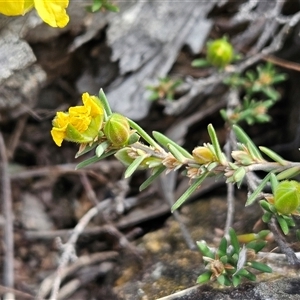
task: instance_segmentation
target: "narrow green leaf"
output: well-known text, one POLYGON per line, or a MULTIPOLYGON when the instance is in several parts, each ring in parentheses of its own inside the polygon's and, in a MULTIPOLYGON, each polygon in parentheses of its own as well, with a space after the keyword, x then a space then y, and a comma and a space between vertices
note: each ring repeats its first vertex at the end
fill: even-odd
POLYGON ((196 59, 192 61, 191 66, 194 67, 205 67, 210 65, 210 63, 205 59, 196 59))
POLYGON ((275 174, 273 173, 271 173, 270 180, 272 191, 274 193, 277 186, 279 182, 275 174))
POLYGON ((243 276, 250 274, 249 273, 249 271, 248 271, 244 268, 241 269, 236 272, 236 275, 243 276))
POLYGON ((232 278, 232 282, 234 287, 237 287, 241 282, 241 277, 238 275, 234 275, 232 278))
POLYGON ((213 146, 215 151, 216 156, 218 160, 221 164, 225 164, 227 160, 220 147, 219 141, 213 126, 212 124, 209 124, 207 128, 208 128, 208 132, 213 146))
POLYGON ((131 128, 135 129, 140 136, 147 142, 152 146, 157 149, 163 151, 162 147, 147 133, 136 123, 130 119, 128 119, 128 121, 130 125, 131 128))
POLYGON ((256 275, 250 272, 250 271, 246 271, 249 273, 246 273, 246 272, 241 275, 251 281, 256 281, 256 275))
POLYGON ((248 261, 248 265, 252 268, 256 269, 265 273, 272 273, 272 269, 268 266, 265 264, 259 262, 253 261, 249 262, 248 261))
POLYGON ((131 176, 136 170, 140 165, 142 162, 146 157, 146 155, 142 155, 138 157, 134 159, 134 160, 127 168, 125 172, 124 177, 127 178, 131 176))
POLYGON ((278 222, 284 234, 287 235, 289 232, 289 228, 287 223, 285 219, 281 216, 276 216, 278 222))
POLYGON ((104 142, 97 146, 96 150, 95 151, 97 157, 100 157, 105 151, 109 146, 111 144, 107 141, 104 142))
POLYGON ((202 255, 213 259, 215 258, 215 255, 212 250, 208 247, 206 242, 203 240, 201 241, 197 241, 196 243, 198 248, 202 255))
POLYGON ((282 165, 286 165, 287 162, 280 156, 275 152, 272 150, 268 148, 263 146, 259 146, 259 149, 270 158, 274 161, 277 162, 282 165))
POLYGON ((265 186, 269 180, 272 173, 270 171, 261 182, 260 184, 256 189, 250 196, 247 200, 246 204, 244 205, 246 206, 250 205, 255 201, 258 196, 262 191, 265 186))
POLYGON ((289 228, 290 227, 294 227, 296 225, 294 220, 291 216, 287 216, 283 215, 282 217, 284 218, 289 228))
POLYGON ((205 179, 208 175, 209 174, 208 172, 203 174, 200 177, 195 180, 195 181, 186 191, 175 203, 172 207, 171 210, 171 212, 173 212, 181 206, 191 195, 199 186, 205 179))
POLYGON ((255 240, 257 241, 253 241, 247 244, 246 247, 248 249, 253 249, 257 254, 260 251, 266 246, 267 242, 265 241, 259 240, 255 240))
POLYGON ((270 230, 261 230, 261 231, 257 233, 257 235, 260 239, 264 239, 271 233, 270 230))
POLYGON ((219 164, 220 163, 214 162, 210 163, 207 167, 207 169, 209 172, 216 168, 219 164))
POLYGON ((221 285, 227 286, 231 286, 232 284, 232 283, 228 276, 224 274, 223 274, 218 277, 217 278, 218 283, 221 285))
POLYGON ((129 137, 127 144, 130 145, 131 145, 139 141, 140 137, 135 131, 134 133, 132 133, 129 137))
POLYGON ((300 174, 300 167, 296 166, 294 167, 292 167, 277 174, 277 176, 276 176, 279 181, 287 179, 292 178, 300 174))
POLYGON ((117 150, 112 150, 104 154, 100 157, 94 156, 79 163, 75 168, 76 170, 80 169, 89 165, 97 162, 115 153, 116 153, 117 150))
POLYGON ((225 255, 226 255, 227 249, 227 240, 224 236, 221 240, 220 244, 218 248, 218 253, 219 257, 221 257, 225 255))
POLYGON ((119 7, 115 5, 109 4, 108 3, 104 5, 105 8, 110 11, 115 12, 119 12, 119 7))
POLYGON ((108 118, 112 113, 112 111, 110 107, 109 103, 103 90, 104 89, 100 89, 99 94, 99 98, 104 107, 105 112, 106 112, 108 118))
POLYGON ((187 158, 193 159, 193 157, 189 152, 179 145, 173 141, 163 134, 159 132, 155 131, 152 132, 153 136, 160 144, 166 148, 168 148, 169 144, 176 148, 181 154, 187 158))
POLYGON ((102 7, 102 3, 98 1, 94 1, 93 5, 91 7, 91 11, 93 12, 97 12, 102 7))
POLYGON ((148 187, 153 181, 157 179, 162 172, 166 169, 166 167, 162 165, 163 166, 158 167, 152 175, 146 180, 142 183, 139 189, 141 191, 148 187))
POLYGON ((235 253, 238 254, 239 254, 240 250, 240 244, 239 244, 237 236, 234 229, 232 228, 230 228, 229 231, 229 233, 231 244, 233 247, 235 253))
POLYGON ((217 280, 219 284, 224 286, 225 284, 226 286, 226 280, 225 275, 221 274, 223 275, 218 276, 217 279, 217 280))
POLYGON ((251 148, 249 151, 252 150, 255 157, 261 160, 263 160, 263 158, 259 150, 250 138, 244 131, 242 128, 237 125, 233 125, 232 128, 238 140, 245 145, 251 148))
POLYGON ((273 215, 273 213, 267 212, 265 212, 262 217, 262 221, 265 223, 268 223, 271 219, 273 215))
POLYGON ((154 101, 159 99, 159 93, 157 92, 152 92, 148 98, 149 101, 154 101))
POLYGON ((259 201, 259 202, 262 208, 266 211, 271 213, 273 212, 271 208, 271 204, 267 201, 266 200, 263 200, 259 201))
POLYGON ((182 153, 175 147, 171 144, 168 144, 168 148, 172 154, 179 162, 184 163, 186 159, 186 157, 182 155, 182 153))
POLYGON ((198 284, 202 284, 207 282, 210 281, 210 276, 211 278, 212 272, 210 271, 206 271, 206 272, 202 274, 197 278, 197 282, 198 284))
POLYGON ((250 155, 252 158, 257 160, 261 158, 258 158, 256 149, 256 145, 254 148, 252 143, 247 143, 246 146, 250 154, 250 155))
POLYGON ((219 248, 217 255, 218 253, 219 257, 219 259, 223 264, 227 264, 228 262, 228 258, 229 260, 227 253, 223 254, 224 255, 222 256, 219 255, 223 255, 221 254, 223 253, 220 253, 219 248))

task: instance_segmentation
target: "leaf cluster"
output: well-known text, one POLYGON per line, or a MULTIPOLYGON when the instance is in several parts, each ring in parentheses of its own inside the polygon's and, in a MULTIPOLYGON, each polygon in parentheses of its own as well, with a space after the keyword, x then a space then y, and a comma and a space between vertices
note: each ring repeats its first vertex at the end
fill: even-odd
POLYGON ((235 108, 230 116, 229 116, 225 110, 221 110, 221 115, 225 121, 227 121, 232 124, 236 124, 242 121, 246 121, 250 125, 257 123, 262 123, 270 121, 270 116, 268 115, 268 111, 280 98, 280 93, 275 89, 274 85, 285 80, 286 80, 286 75, 278 72, 272 63, 268 63, 258 66, 254 72, 254 70, 248 70, 243 77, 241 74, 235 74, 225 79, 224 83, 228 85, 232 88, 236 88, 242 90, 245 94, 242 103, 235 108), (257 100, 253 97, 267 98, 267 100, 257 100))
POLYGON ((99 10, 106 11, 119 12, 119 7, 116 5, 111 2, 113 1, 107 0, 93 0, 93 2, 91 6, 86 7, 86 9, 90 12, 96 12, 101 11, 99 10))
POLYGON ((151 91, 151 93, 149 97, 149 100, 154 101, 159 100, 163 100, 165 99, 171 101, 175 99, 176 89, 184 82, 180 79, 172 79, 168 77, 163 77, 165 78, 159 78, 159 83, 156 85, 149 85, 145 88, 150 91, 151 91))
MULTIPOLYGON (((250 269, 255 269, 267 273, 272 272, 272 269, 263 263, 256 260, 255 255, 264 248, 267 243, 263 238, 269 233, 265 231, 260 234, 255 234, 256 238, 241 246, 238 237, 232 227, 229 231, 230 240, 228 241, 224 236, 221 240, 219 247, 215 250, 210 249, 207 245, 205 241, 201 241, 197 242, 198 249, 202 253, 206 271, 198 277, 197 282, 202 284, 215 279, 220 285, 227 286, 237 286, 241 283, 243 279, 254 281, 256 280, 256 276, 250 269)), ((254 234, 250 235, 254 237, 254 234)))

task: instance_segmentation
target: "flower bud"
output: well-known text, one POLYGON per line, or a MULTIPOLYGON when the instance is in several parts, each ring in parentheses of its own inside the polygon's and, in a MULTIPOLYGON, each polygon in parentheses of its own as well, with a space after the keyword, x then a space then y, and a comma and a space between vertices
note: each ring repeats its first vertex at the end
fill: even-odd
POLYGON ((231 155, 234 160, 246 166, 251 164, 255 162, 254 161, 250 154, 245 151, 239 150, 234 150, 236 151, 232 151, 231 155))
POLYGON ((222 38, 214 41, 213 42, 209 42, 207 46, 207 54, 206 58, 209 63, 216 67, 223 68, 231 62, 233 58, 234 52, 232 45, 228 42, 226 38, 222 38))
POLYGON ((107 139, 115 146, 120 147, 126 145, 128 141, 130 134, 130 127, 127 118, 122 115, 117 113, 113 113, 109 118, 106 123, 104 127, 104 133, 107 139))
POLYGON ((293 213, 299 207, 300 201, 300 184, 296 181, 290 181, 287 180, 280 182, 277 186, 274 192, 274 206, 278 212, 284 215, 288 215, 293 213))
POLYGON ((210 162, 215 161, 215 157, 211 150, 208 148, 203 146, 199 146, 194 149, 192 153, 193 157, 197 163, 202 164, 206 164, 210 162))
POLYGON ((245 168, 241 167, 236 170, 234 172, 232 176, 234 181, 235 182, 237 183, 242 181, 246 173, 246 172, 245 168))

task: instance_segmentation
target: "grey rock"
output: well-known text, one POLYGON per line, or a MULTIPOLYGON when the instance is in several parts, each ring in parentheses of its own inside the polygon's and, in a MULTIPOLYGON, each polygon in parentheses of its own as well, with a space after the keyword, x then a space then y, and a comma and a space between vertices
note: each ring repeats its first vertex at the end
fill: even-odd
POLYGON ((39 199, 34 195, 30 193, 26 193, 22 195, 22 197, 21 220, 25 228, 29 230, 40 230, 40 231, 53 229, 53 224, 47 213, 46 214, 45 209, 40 199, 39 199))
POLYGON ((46 79, 46 74, 41 67, 37 64, 33 64, 26 68, 18 71, 13 75, 11 76, 0 85, 0 121, 3 121, 7 119, 13 119, 19 116, 30 109, 35 105, 37 98, 38 93, 41 87, 46 79))
POLYGON ((123 13, 121 17, 113 19, 107 33, 108 44, 113 48, 112 60, 119 60, 120 73, 124 75, 111 86, 108 92, 108 98, 113 110, 117 111, 124 114, 130 118, 137 120, 143 118, 147 115, 150 104, 146 97, 145 87, 158 77, 165 77, 170 70, 175 61, 180 50, 188 42, 195 49, 200 51, 201 45, 206 38, 210 30, 210 26, 202 27, 197 37, 194 33, 193 37, 200 41, 192 44, 188 37, 200 21, 205 22, 208 13, 214 5, 214 2, 200 2, 182 1, 174 3, 169 1, 156 2, 150 1, 144 1, 138 3, 123 13))
POLYGON ((162 298, 156 300, 200 300, 198 299, 207 300, 296 300, 300 299, 300 279, 296 278, 287 278, 267 282, 253 283, 246 283, 236 288, 214 289, 206 285, 204 286, 196 286, 162 298))
POLYGON ((19 39, 18 35, 8 30, 3 29, 0 34, 0 85, 7 79, 14 74, 15 71, 21 70, 26 68, 35 62, 36 58, 33 52, 28 44, 24 41, 19 39))

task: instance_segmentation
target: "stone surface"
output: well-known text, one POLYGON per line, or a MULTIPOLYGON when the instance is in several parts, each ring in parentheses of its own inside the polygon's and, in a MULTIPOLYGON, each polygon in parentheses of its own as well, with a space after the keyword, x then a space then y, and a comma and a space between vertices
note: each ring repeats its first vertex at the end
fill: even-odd
POLYGON ((237 288, 215 289, 208 286, 198 286, 190 288, 184 291, 179 292, 172 295, 157 299, 158 300, 230 300, 296 300, 300 299, 300 279, 296 278, 289 278, 285 279, 282 279, 265 282, 257 283, 246 283, 237 288))
POLYGON ((0 85, 7 79, 14 74, 15 71, 21 70, 26 68, 32 64, 36 61, 36 59, 29 45, 24 41, 19 39, 18 35, 8 30, 3 29, 0 34, 0 85))
MULTIPOLYGON (((125 263, 124 269, 115 283, 115 291, 121 300, 199 300, 231 300, 235 299, 242 300, 289 300, 300 299, 298 271, 290 268, 287 264, 285 259, 281 260, 275 258, 271 260, 269 256, 266 263, 273 269, 273 273, 256 273, 258 283, 245 282, 236 288, 227 288, 221 287, 215 282, 205 285, 195 285, 198 276, 205 271, 200 252, 189 250, 185 242, 178 223, 171 216, 162 228, 146 234, 137 242, 137 247, 143 252, 143 265, 141 266, 129 259, 125 263)), ((217 233, 225 224, 227 206, 225 197, 216 196, 207 198, 202 198, 198 201, 185 205, 181 209, 181 218, 191 235, 193 241, 206 240, 209 246, 213 247, 219 243, 220 237, 217 233)), ((252 227, 260 217, 260 211, 256 205, 244 207, 245 192, 237 191, 236 213, 234 227, 238 232, 252 232, 252 227)))
POLYGON ((40 231, 46 230, 44 231, 53 229, 53 225, 48 215, 45 211, 45 209, 40 199, 38 199, 35 195, 28 193, 26 193, 22 195, 22 197, 21 218, 23 225, 26 229, 33 230, 42 230, 40 231))
MULTIPOLYGON (((212 2, 200 2, 182 1, 174 3, 167 1, 156 2, 150 1, 144 1, 137 4, 123 13, 121 17, 113 19, 107 33, 108 43, 111 47, 113 52, 112 57, 113 60, 118 60, 122 77, 112 85, 107 94, 113 110, 115 110, 135 120, 144 118, 147 114, 150 105, 144 88, 159 77, 165 77, 175 61, 180 50, 186 43, 191 32, 200 21, 206 22, 206 17, 208 13, 215 4, 212 2)), ((199 31, 198 40, 203 42, 209 33, 210 26, 205 26, 199 31)), ((200 43, 197 49, 201 49, 200 43)))

